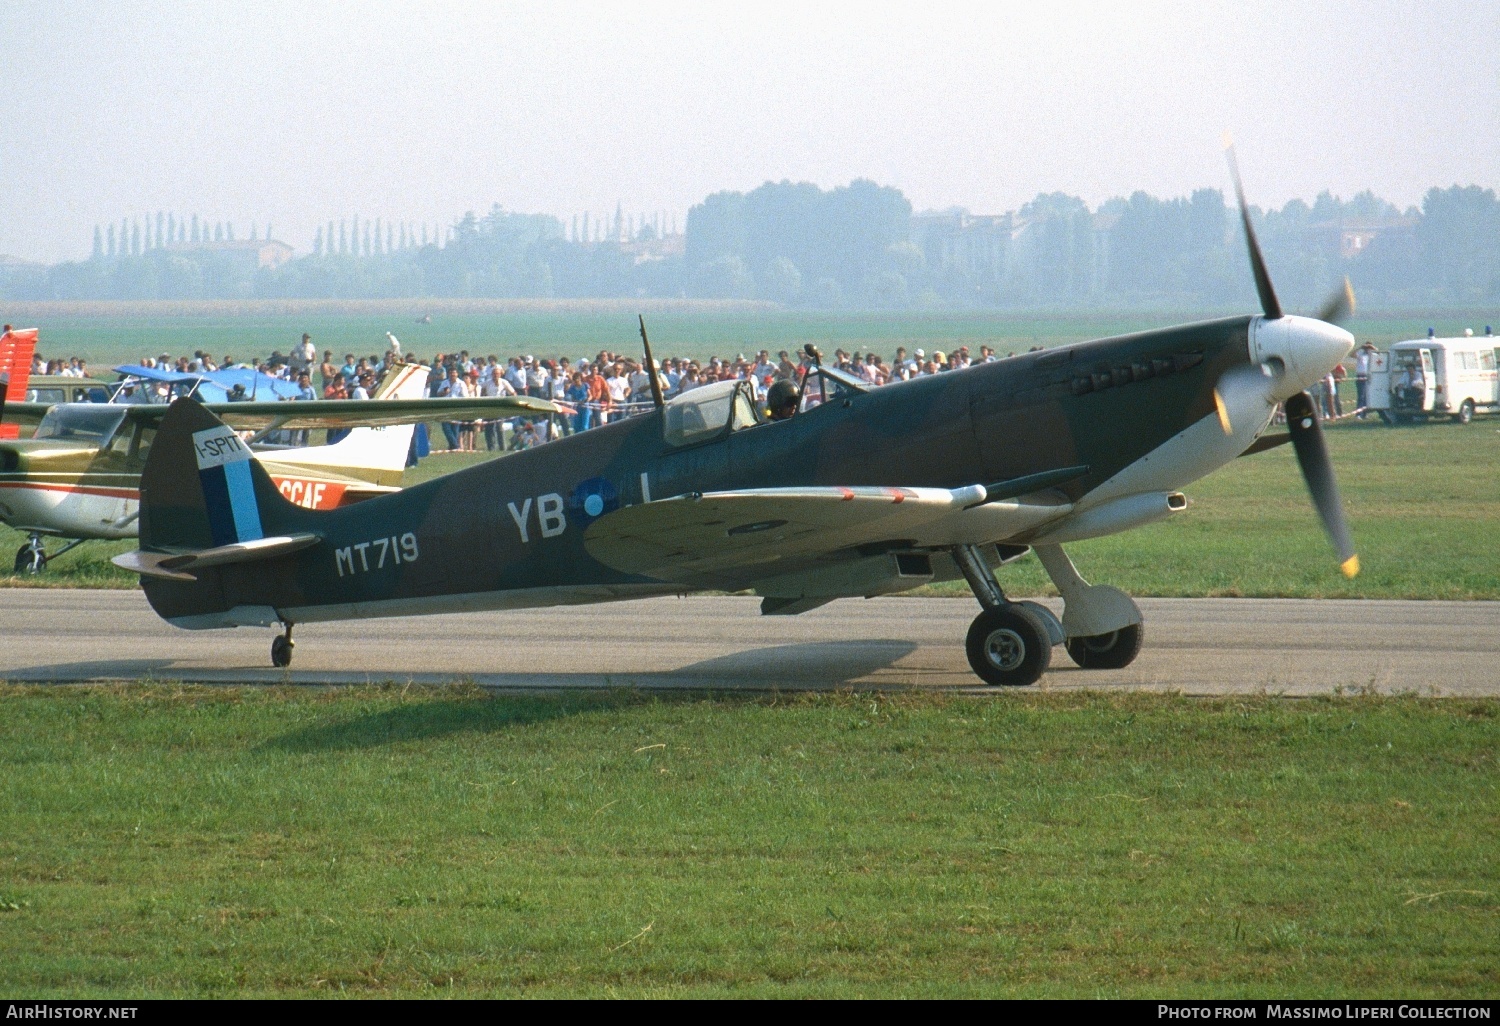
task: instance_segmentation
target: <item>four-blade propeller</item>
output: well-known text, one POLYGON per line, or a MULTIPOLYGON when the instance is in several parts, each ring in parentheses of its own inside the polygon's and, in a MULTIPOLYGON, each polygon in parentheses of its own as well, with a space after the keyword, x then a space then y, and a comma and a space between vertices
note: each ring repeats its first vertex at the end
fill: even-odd
MULTIPOLYGON (((1359 562, 1345 516, 1318 415, 1311 397, 1304 390, 1288 398, 1284 405, 1291 440, 1299 466, 1323 525, 1338 554, 1341 571, 1350 578, 1359 573, 1359 562)), ((1224 142, 1255 282, 1265 319, 1280 320, 1283 314, 1252 225, 1232 143, 1226 135, 1224 142)), ((1318 311, 1317 320, 1337 324, 1353 313, 1355 302, 1353 290, 1346 277, 1342 286, 1318 311)), ((1227 434, 1231 431, 1230 406, 1222 392, 1257 387, 1250 378, 1243 375, 1231 380, 1227 374, 1214 395, 1221 425, 1227 434)))

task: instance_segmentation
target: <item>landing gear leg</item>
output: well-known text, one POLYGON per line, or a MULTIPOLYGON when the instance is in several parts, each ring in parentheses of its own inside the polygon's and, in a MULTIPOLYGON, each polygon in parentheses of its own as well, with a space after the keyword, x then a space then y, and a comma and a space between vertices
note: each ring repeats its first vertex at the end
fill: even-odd
POLYGON ((15 574, 39 574, 44 570, 48 560, 41 535, 33 533, 25 544, 17 551, 14 564, 15 574))
POLYGON ((1063 629, 1067 636, 1066 647, 1069 654, 1080 667, 1086 669, 1118 669, 1129 665, 1140 652, 1143 638, 1141 613, 1133 600, 1119 589, 1101 585, 1090 585, 1082 579, 1070 559, 1059 545, 1038 545, 1033 549, 1064 599, 1063 629))
POLYGON ((271 655, 273 666, 280 668, 287 668, 291 663, 294 645, 291 635, 293 626, 291 622, 286 622, 284 633, 274 639, 271 648, 271 655))
POLYGON ((1034 612, 1007 599, 977 546, 962 545, 952 548, 951 554, 983 609, 970 626, 966 641, 966 651, 972 670, 989 685, 1022 686, 1035 683, 1050 665, 1052 643, 1047 627, 1034 612))

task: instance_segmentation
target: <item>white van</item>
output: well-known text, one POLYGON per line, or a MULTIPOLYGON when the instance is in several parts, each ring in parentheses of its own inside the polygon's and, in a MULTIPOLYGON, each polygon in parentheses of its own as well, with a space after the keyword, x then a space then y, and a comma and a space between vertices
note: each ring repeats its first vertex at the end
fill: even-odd
POLYGON ((1468 423, 1478 410, 1500 411, 1500 376, 1497 372, 1496 337, 1467 335, 1460 337, 1441 338, 1431 337, 1394 343, 1387 353, 1373 353, 1371 359, 1367 409, 1378 413, 1387 423, 1404 423, 1411 420, 1447 416, 1460 423, 1468 423))

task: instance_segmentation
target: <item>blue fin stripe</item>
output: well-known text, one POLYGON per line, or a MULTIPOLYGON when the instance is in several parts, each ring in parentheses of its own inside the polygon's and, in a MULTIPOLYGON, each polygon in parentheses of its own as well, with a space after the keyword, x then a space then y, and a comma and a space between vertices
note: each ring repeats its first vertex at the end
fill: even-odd
POLYGON ((223 468, 225 475, 234 527, 239 543, 264 538, 249 460, 227 463, 223 468))

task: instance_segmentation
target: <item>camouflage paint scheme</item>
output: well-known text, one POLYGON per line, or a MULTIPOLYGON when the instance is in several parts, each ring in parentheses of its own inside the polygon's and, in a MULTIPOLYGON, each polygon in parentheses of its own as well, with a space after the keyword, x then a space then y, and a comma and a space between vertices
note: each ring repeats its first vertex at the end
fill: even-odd
MULTIPOLYGON (((1070 503, 1215 412, 1214 385, 1231 369, 1252 366, 1247 345, 1250 317, 1234 317, 1071 345, 887 386, 822 404, 791 419, 728 431, 713 441, 676 449, 665 444, 661 412, 620 421, 350 507, 324 512, 304 511, 279 500, 266 475, 256 474, 256 494, 266 536, 316 532, 321 543, 280 558, 199 569, 193 581, 142 577, 146 594, 157 613, 183 627, 209 627, 596 601, 693 590, 681 583, 612 569, 590 555, 584 536, 591 523, 621 506, 688 493, 809 485, 961 488, 1075 466, 1089 469, 1051 494, 1070 503)), ((173 407, 142 479, 141 551, 179 551, 211 547, 190 433, 216 422, 203 411, 173 407)), ((732 571, 695 587, 741 588, 753 583, 732 571)))

